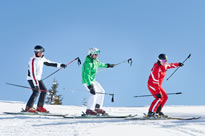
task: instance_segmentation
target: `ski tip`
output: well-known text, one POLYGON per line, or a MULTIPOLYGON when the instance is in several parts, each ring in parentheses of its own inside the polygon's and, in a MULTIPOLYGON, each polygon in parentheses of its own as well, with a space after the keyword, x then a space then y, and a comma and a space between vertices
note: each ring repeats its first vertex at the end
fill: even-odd
POLYGON ((199 117, 195 117, 192 119, 200 119, 202 117, 200 116, 199 117))

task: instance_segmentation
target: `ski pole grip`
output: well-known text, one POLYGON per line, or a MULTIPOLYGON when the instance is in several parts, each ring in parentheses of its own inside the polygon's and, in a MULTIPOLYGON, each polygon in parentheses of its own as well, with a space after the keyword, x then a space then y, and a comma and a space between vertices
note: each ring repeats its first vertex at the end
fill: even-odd
POLYGON ((112 96, 111 102, 114 102, 114 93, 112 96))
POLYGON ((182 92, 177 92, 179 93, 175 93, 178 94, 182 94, 182 92))

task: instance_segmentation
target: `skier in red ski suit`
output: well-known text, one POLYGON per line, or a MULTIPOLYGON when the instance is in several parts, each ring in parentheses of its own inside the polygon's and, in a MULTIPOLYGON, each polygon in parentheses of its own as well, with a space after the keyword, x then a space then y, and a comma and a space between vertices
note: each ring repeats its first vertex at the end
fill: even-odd
POLYGON ((149 117, 156 117, 156 115, 158 115, 166 117, 161 111, 168 98, 168 96, 165 91, 161 86, 163 81, 166 74, 166 71, 167 69, 176 68, 185 64, 181 63, 167 63, 167 57, 165 54, 161 54, 158 56, 158 60, 154 65, 151 71, 151 73, 148 80, 148 88, 151 93, 155 99, 152 103, 149 109, 148 116, 149 117))

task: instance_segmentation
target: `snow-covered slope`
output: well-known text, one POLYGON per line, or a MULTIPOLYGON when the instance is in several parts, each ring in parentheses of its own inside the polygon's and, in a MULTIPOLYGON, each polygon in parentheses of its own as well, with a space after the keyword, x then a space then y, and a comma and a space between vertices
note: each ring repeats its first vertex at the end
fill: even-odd
MULTIPOLYGON (((184 121, 174 120, 162 120, 130 121, 122 119, 88 119, 84 120, 80 119, 67 119, 60 117, 31 116, 15 115, 7 115, 2 113, 6 111, 9 112, 17 112, 25 107, 25 103, 21 102, 14 102, 0 101, 0 136, 64 136, 126 136, 137 136, 135 135, 144 136, 205 136, 205 106, 166 106, 164 109, 169 116, 178 116, 176 117, 184 116, 188 117, 193 116, 202 116, 199 120, 184 121)), ((147 112, 148 107, 106 107, 105 109, 109 114, 116 115, 139 114, 141 117, 143 113, 147 112)), ((46 105, 46 107, 50 112, 55 113, 63 113, 73 115, 80 115, 82 111, 84 111, 86 107, 72 106, 62 106, 46 105)))

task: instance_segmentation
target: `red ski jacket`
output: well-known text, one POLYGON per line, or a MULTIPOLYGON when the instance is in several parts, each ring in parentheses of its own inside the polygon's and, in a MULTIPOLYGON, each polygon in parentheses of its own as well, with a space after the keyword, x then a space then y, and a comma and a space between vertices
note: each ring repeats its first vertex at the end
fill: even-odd
POLYGON ((179 67, 179 63, 168 63, 164 66, 160 65, 157 61, 152 68, 151 73, 148 80, 148 84, 153 86, 153 87, 157 89, 157 91, 161 91, 159 90, 166 74, 166 71, 167 69, 179 67))

